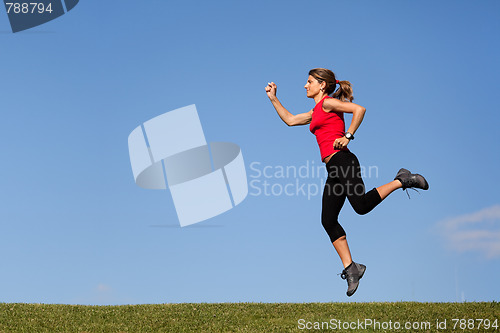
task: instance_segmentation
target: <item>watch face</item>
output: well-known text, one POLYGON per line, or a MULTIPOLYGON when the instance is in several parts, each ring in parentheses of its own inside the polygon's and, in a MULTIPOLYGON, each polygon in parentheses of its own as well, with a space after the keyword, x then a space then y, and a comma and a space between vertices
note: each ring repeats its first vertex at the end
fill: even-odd
POLYGON ((348 133, 345 134, 345 136, 347 139, 351 139, 353 135, 352 134, 348 132, 348 133))

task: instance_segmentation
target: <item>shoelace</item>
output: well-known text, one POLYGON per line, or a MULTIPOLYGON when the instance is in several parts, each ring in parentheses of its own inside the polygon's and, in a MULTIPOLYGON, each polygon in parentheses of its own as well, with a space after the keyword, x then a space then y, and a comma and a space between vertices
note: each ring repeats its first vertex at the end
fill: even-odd
MULTIPOLYGON (((410 195, 409 194, 408 189, 407 187, 404 191, 405 191, 409 199, 411 199, 410 195)), ((410 187, 408 188, 410 189, 411 189, 415 191, 420 195, 420 193, 417 189, 410 187)))
POLYGON ((342 273, 337 274, 338 276, 339 274, 341 278, 345 280, 347 277, 347 271, 345 270, 343 270, 342 273))

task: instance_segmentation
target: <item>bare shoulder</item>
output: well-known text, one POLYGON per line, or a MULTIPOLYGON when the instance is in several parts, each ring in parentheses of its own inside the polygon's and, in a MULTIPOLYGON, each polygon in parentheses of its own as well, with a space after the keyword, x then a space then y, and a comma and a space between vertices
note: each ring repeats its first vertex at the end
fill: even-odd
POLYGON ((337 112, 352 113, 364 110, 365 109, 361 106, 355 103, 351 102, 341 101, 335 98, 329 98, 324 100, 323 105, 323 109, 327 112, 337 112))
POLYGON ((323 109, 327 112, 333 111, 337 111, 337 109, 340 109, 343 103, 347 103, 345 102, 343 102, 336 98, 326 98, 323 102, 323 109))

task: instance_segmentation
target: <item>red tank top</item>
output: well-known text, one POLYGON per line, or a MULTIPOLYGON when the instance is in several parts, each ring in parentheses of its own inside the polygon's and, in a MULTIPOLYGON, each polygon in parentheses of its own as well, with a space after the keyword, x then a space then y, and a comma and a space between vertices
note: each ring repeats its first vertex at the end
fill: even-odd
MULTIPOLYGON (((310 130, 316 137, 320 150, 321 160, 335 152, 341 151, 337 149, 334 149, 333 144, 336 139, 345 136, 345 129, 344 114, 341 112, 327 112, 323 110, 323 103, 326 98, 333 98, 329 96, 325 96, 321 101, 317 103, 313 110, 312 117, 310 124, 310 130)), ((348 151, 347 147, 342 149, 343 150, 348 151)))

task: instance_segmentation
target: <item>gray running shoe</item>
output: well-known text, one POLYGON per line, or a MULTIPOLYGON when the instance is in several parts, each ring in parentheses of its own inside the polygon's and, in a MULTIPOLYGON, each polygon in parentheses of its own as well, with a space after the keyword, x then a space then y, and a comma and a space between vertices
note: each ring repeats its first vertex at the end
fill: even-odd
POLYGON ((395 180, 399 180, 402 184, 404 191, 408 188, 417 188, 425 190, 428 190, 429 186, 427 181, 426 180, 422 175, 418 174, 412 174, 409 170, 402 168, 398 171, 398 172, 395 178, 395 180))
POLYGON ((341 278, 347 280, 348 288, 346 293, 349 297, 353 295, 356 291, 359 285, 359 281, 363 276, 366 269, 365 265, 352 262, 349 266, 344 269, 341 274, 341 278))

